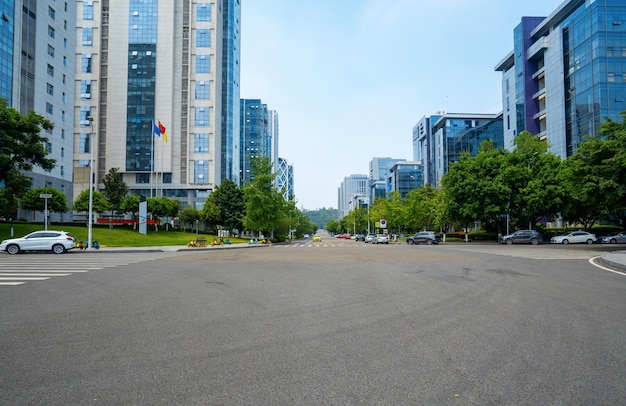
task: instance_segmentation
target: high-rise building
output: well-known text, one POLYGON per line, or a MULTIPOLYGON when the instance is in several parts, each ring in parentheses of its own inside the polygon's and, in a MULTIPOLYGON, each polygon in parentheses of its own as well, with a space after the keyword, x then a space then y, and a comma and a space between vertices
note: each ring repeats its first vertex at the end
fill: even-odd
POLYGON ((293 200, 295 196, 294 187, 294 181, 293 166, 288 163, 286 159, 278 157, 278 163, 276 173, 276 186, 278 190, 282 192, 283 198, 287 201, 293 200))
POLYGON ((95 182, 97 189, 102 189, 102 179, 111 168, 117 168, 133 193, 145 196, 166 196, 179 199, 182 204, 201 208, 208 194, 224 179, 236 177, 237 164, 232 162, 237 150, 238 135, 239 49, 239 0, 160 1, 156 0, 76 0, 77 26, 78 43, 76 49, 78 71, 76 77, 75 118, 74 131, 77 149, 74 155, 74 193, 88 188, 88 170, 91 148, 95 148, 95 182))
POLYGON ((351 210, 359 206, 363 203, 368 203, 368 175, 356 174, 345 177, 338 190, 338 215, 340 219, 347 215, 351 210))
POLYGON ((387 193, 398 192, 403 199, 410 191, 418 188, 424 184, 423 177, 423 165, 419 162, 414 162, 402 161, 393 165, 387 176, 387 193))
POLYGON ((423 182, 433 185, 437 185, 441 178, 449 169, 450 163, 458 161, 462 153, 467 152, 473 155, 477 154, 480 144, 485 140, 492 140, 497 148, 504 148, 504 137, 502 129, 502 114, 464 114, 440 112, 433 116, 423 117, 413 129, 413 142, 414 160, 423 164, 423 182))
MULTIPOLYGON (((251 180, 251 159, 255 158, 268 157, 273 163, 272 150, 272 135, 273 129, 277 129, 277 118, 273 111, 268 110, 267 105, 262 103, 260 99, 241 99, 240 103, 240 144, 241 148, 240 163, 241 174, 240 177, 242 184, 251 180)), ((273 169, 275 169, 274 162, 273 169)))
POLYGON ((222 74, 223 78, 222 91, 222 137, 221 144, 222 152, 221 167, 222 179, 230 179, 238 185, 240 182, 240 150, 239 123, 240 115, 239 111, 240 105, 240 55, 241 9, 240 0, 229 0, 222 3, 224 17, 223 22, 223 37, 222 74))
POLYGON ((0 0, 0 11, 1 15, 0 24, 0 97, 8 101, 10 106, 12 102, 13 82, 14 73, 13 70, 13 59, 15 52, 15 47, 16 43, 14 39, 15 27, 15 6, 16 0, 0 0))
POLYGON ((524 17, 513 32, 513 50, 494 68, 502 73, 503 120, 506 147, 510 147, 513 138, 523 131, 527 130, 548 141, 550 150, 563 158, 572 155, 586 136, 597 136, 600 124, 607 118, 621 122, 620 112, 626 111, 626 4, 623 0, 566 0, 547 17, 524 17))
MULTIPOLYGON (((32 187, 52 187, 64 193, 69 204, 73 203, 72 180, 73 124, 74 120, 73 103, 74 98, 75 42, 76 2, 59 2, 52 0, 0 0, 0 96, 8 101, 9 105, 25 115, 32 110, 54 123, 54 129, 42 133, 48 140, 45 145, 49 152, 48 157, 56 160, 56 167, 49 171, 36 167, 24 174, 32 180, 32 187)), ((50 219, 55 221, 68 220, 67 215, 52 213, 50 219)), ((31 212, 32 220, 43 221, 43 213, 31 212)), ((27 216, 20 212, 17 216, 27 216)))
POLYGON ((399 162, 406 161, 406 159, 398 159, 387 157, 373 157, 369 164, 369 173, 368 198, 367 200, 371 205, 377 197, 386 197, 388 192, 387 183, 389 172, 394 165, 399 162))

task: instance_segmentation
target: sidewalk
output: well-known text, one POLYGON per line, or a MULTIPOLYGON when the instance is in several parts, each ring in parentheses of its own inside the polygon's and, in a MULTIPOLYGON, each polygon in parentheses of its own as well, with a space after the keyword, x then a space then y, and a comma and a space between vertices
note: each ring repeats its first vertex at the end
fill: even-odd
POLYGON ((269 245, 259 244, 254 244, 241 243, 237 244, 232 244, 201 247, 187 247, 186 245, 166 246, 129 247, 102 247, 98 249, 80 250, 78 249, 72 250, 73 252, 96 253, 130 253, 153 252, 182 252, 205 251, 229 249, 254 248, 269 247, 269 245))

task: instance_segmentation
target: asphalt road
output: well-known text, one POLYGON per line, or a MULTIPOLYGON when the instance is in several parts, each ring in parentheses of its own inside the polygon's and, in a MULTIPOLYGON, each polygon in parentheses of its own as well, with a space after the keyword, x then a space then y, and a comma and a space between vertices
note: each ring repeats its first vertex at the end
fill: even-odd
POLYGON ((155 254, 26 255, 0 257, 0 266, 7 261, 23 261, 23 267, 42 258, 51 266, 60 262, 70 266, 86 258, 109 266, 88 271, 0 289, 0 405, 529 405, 626 405, 626 276, 601 270, 587 261, 599 249, 594 246, 545 246, 531 247, 490 245, 390 246, 325 240, 320 244, 296 244, 258 248, 155 254))

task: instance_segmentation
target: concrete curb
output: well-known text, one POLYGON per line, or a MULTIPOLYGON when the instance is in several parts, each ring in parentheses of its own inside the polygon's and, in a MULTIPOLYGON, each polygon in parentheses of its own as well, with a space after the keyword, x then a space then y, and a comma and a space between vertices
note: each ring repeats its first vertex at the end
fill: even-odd
POLYGON ((626 251, 617 251, 619 252, 614 252, 602 255, 600 258, 600 262, 605 265, 622 271, 626 271, 626 251))

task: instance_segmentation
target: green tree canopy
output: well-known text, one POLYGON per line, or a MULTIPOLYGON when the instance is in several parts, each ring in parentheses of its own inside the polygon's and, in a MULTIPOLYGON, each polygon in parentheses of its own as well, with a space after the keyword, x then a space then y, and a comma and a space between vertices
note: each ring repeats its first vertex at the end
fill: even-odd
POLYGON ((20 200, 21 206, 23 209, 33 211, 39 211, 43 212, 45 208, 45 200, 39 196, 42 194, 48 194, 53 195, 47 199, 48 210, 52 212, 63 213, 67 211, 67 202, 65 194, 54 188, 48 187, 46 188, 38 188, 32 189, 25 193, 20 200))
POLYGON ((0 98, 0 182, 5 182, 7 188, 19 196, 27 190, 19 186, 21 183, 11 182, 12 177, 16 176, 15 172, 31 170, 35 165, 47 170, 55 168, 56 161, 46 157, 49 153, 44 144, 49 140, 40 134, 41 130, 51 130, 54 126, 52 122, 32 111, 25 115, 20 114, 16 109, 9 107, 6 100, 0 98))
MULTIPOLYGON (((92 197, 92 208, 93 212, 98 213, 103 213, 110 210, 110 206, 108 202, 104 197, 103 193, 98 191, 94 191, 92 197)), ((84 189, 74 201, 72 208, 72 210, 79 212, 83 212, 87 213, 89 210, 89 189, 84 189)))
POLYGON ((104 186, 104 197, 109 202, 111 209, 117 212, 121 212, 121 204, 128 193, 129 189, 126 183, 123 181, 121 172, 119 174, 119 168, 111 168, 103 180, 104 186))
POLYGON ((246 205, 246 213, 243 219, 243 225, 247 230, 271 233, 276 229, 277 223, 282 216, 282 210, 285 201, 281 195, 274 186, 274 182, 275 174, 272 173, 272 165, 270 160, 266 157, 251 159, 251 181, 243 187, 243 189, 246 205))
POLYGON ((246 207, 243 190, 241 189, 231 180, 226 179, 210 194, 208 199, 219 208, 219 218, 211 220, 218 224, 230 230, 234 229, 241 230, 243 226, 243 219, 246 207))

